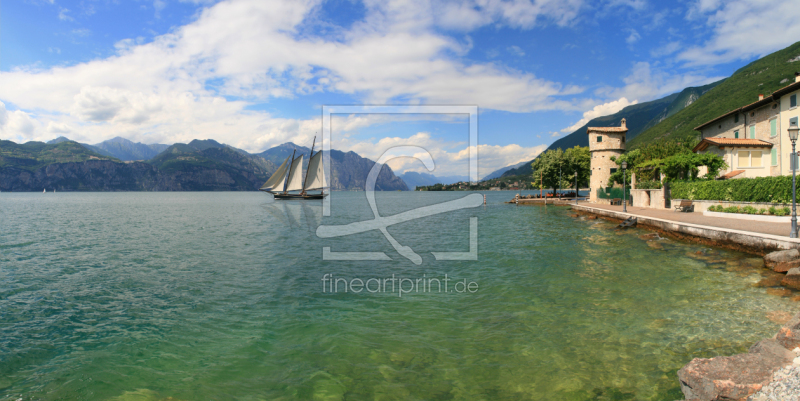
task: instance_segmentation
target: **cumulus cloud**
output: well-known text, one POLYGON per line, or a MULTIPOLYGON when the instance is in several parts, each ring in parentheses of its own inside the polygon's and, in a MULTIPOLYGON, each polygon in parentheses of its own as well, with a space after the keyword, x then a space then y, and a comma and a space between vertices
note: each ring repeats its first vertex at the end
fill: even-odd
MULTIPOLYGON (((265 112, 247 110, 250 104, 322 92, 345 93, 366 103, 383 104, 398 101, 414 104, 477 104, 483 108, 520 112, 576 108, 561 97, 582 92, 583 88, 565 85, 491 63, 465 63, 458 57, 470 50, 468 46, 436 31, 440 23, 426 11, 436 7, 460 7, 460 3, 418 1, 410 7, 402 1, 367 1, 368 15, 336 38, 308 36, 300 29, 318 9, 318 1, 280 1, 230 0, 211 5, 198 14, 194 21, 146 43, 140 37, 118 41, 115 55, 69 66, 58 66, 43 70, 31 66, 0 72, 0 98, 25 110, 36 110, 35 123, 18 125, 13 135, 7 132, 2 135, 34 139, 49 132, 45 127, 70 126, 74 134, 94 143, 119 135, 169 143, 194 138, 212 138, 255 152, 295 137, 298 127, 312 126, 310 135, 319 130, 319 122, 277 118, 265 112)), ((581 1, 489 1, 475 3, 482 22, 526 28, 545 23, 564 25, 573 20, 581 6, 581 1)), ((77 29, 76 34, 90 34, 77 29)))
POLYGON ((583 117, 579 121, 572 125, 561 130, 561 133, 572 132, 580 128, 594 118, 605 116, 613 114, 628 106, 637 104, 638 100, 630 101, 624 97, 620 98, 620 99, 595 106, 590 110, 583 113, 583 117))
POLYGON ((624 87, 612 87, 608 86, 597 89, 595 93, 606 98, 629 98, 647 101, 682 90, 687 87, 704 85, 718 80, 725 77, 710 77, 699 74, 688 73, 677 75, 653 66, 647 62, 637 62, 633 66, 629 75, 623 78, 624 87))
MULTIPOLYGON (((346 137, 336 141, 335 148, 347 151, 353 151, 365 157, 376 160, 387 150, 393 147, 407 145, 419 146, 427 150, 433 158, 436 167, 432 173, 439 176, 468 175, 470 154, 477 154, 479 162, 479 177, 506 166, 533 159, 540 153, 547 148, 547 145, 524 147, 516 144, 506 145, 480 145, 476 148, 469 146, 468 141, 447 141, 437 138, 426 132, 417 132, 412 135, 401 137, 387 137, 376 140, 352 140, 346 137)), ((424 165, 415 158, 401 158, 392 160, 388 164, 398 175, 408 171, 428 172, 424 165)))
POLYGON ((677 55, 678 60, 684 61, 687 66, 696 66, 713 65, 765 55, 785 47, 795 42, 800 35, 800 9, 794 1, 740 0, 723 1, 717 0, 698 0, 693 3, 687 18, 691 20, 704 21, 709 31, 708 39, 702 45, 690 47, 677 55))

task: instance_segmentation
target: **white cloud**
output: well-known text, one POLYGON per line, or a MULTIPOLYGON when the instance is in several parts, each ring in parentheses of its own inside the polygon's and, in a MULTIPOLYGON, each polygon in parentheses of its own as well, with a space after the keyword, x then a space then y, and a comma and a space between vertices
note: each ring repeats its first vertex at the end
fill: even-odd
POLYGON ((529 29, 535 26, 552 23, 562 27, 571 24, 577 17, 584 4, 582 0, 469 0, 467 1, 434 1, 430 6, 422 9, 431 11, 430 15, 434 15, 436 24, 442 28, 457 30, 470 30, 493 23, 499 23, 515 28, 529 29))
POLYGON ((656 48, 650 51, 651 56, 657 58, 670 55, 680 50, 682 46, 680 42, 676 41, 672 41, 663 46, 656 48))
POLYGON ((66 21, 74 21, 74 19, 70 16, 68 14, 70 10, 65 8, 60 8, 58 16, 59 20, 66 21))
POLYGON ((641 39, 641 37, 639 33, 634 29, 630 29, 630 34, 626 39, 626 43, 630 45, 634 44, 635 43, 641 39))
POLYGON ((607 86, 597 89, 595 93, 605 98, 629 98, 647 101, 682 90, 687 87, 704 85, 723 78, 724 77, 709 77, 702 75, 687 73, 676 75, 662 69, 654 67, 649 62, 637 62, 633 66, 630 74, 623 78, 624 86, 619 88, 607 86))
POLYGON ((592 119, 613 114, 628 106, 637 104, 638 100, 630 101, 624 97, 620 98, 620 99, 595 106, 590 110, 583 113, 583 117, 579 121, 572 125, 561 130, 561 133, 573 132, 589 122, 592 119))
POLYGON ((517 56, 523 56, 526 54, 525 53, 519 46, 513 45, 507 48, 508 51, 513 54, 517 56))
POLYGON ((714 65, 739 60, 744 60, 765 55, 794 43, 800 35, 800 9, 795 1, 739 0, 724 1, 716 0, 699 0, 694 3, 687 16, 690 20, 704 21, 710 29, 709 39, 700 45, 691 47, 678 54, 677 58, 690 66, 714 65))
MULTIPOLYGON (((347 93, 366 103, 380 104, 399 99, 406 103, 477 104, 481 107, 519 112, 575 108, 573 104, 559 96, 580 93, 582 88, 563 85, 491 63, 464 63, 457 57, 469 50, 465 45, 435 31, 436 22, 426 17, 426 10, 435 5, 420 0, 418 8, 397 2, 367 2, 368 16, 336 40, 301 35, 298 29, 318 7, 315 1, 275 1, 233 0, 221 2, 201 11, 195 21, 144 44, 141 38, 118 41, 116 55, 74 65, 48 68, 23 67, 0 73, 0 98, 24 110, 36 110, 34 125, 16 125, 14 133, 4 131, 3 136, 30 139, 53 134, 43 127, 68 126, 75 137, 94 143, 119 135, 169 143, 196 138, 210 138, 255 151, 289 140, 297 127, 320 123, 277 118, 264 112, 246 110, 252 103, 321 92, 347 93)), ((494 22, 523 28, 542 23, 567 24, 576 14, 581 5, 580 1, 547 1, 528 2, 510 1, 481 1, 479 8, 494 22)), ((78 28, 74 34, 91 34, 78 28)))

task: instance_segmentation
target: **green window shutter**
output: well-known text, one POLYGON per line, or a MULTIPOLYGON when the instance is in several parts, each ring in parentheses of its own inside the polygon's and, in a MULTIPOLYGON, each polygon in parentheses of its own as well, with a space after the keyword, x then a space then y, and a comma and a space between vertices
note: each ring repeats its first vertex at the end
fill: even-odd
POLYGON ((734 138, 738 139, 739 137, 739 132, 737 129, 734 133, 734 138))
POLYGON ((771 151, 771 165, 773 166, 777 166, 777 149, 775 148, 774 147, 771 151))
POLYGON ((755 125, 752 125, 750 128, 750 139, 755 139, 755 125))
POLYGON ((770 120, 770 136, 773 137, 777 136, 777 118, 770 120))
POLYGON ((796 107, 797 105, 797 95, 795 94, 790 96, 790 107, 796 107))

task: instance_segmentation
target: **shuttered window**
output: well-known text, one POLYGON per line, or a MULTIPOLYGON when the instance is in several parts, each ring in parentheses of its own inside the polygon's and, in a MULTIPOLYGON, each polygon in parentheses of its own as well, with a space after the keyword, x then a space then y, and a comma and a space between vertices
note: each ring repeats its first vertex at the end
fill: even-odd
POLYGON ((751 125, 750 128, 750 139, 755 139, 755 125, 751 125))
POLYGON ((790 96, 790 107, 792 107, 792 108, 797 106, 797 95, 795 94, 790 96))
POLYGON ((760 151, 752 151, 751 154, 751 167, 762 167, 762 152, 760 151))
POLYGON ((775 119, 770 120, 770 136, 773 137, 777 136, 777 118, 773 118, 775 119))
POLYGON ((734 138, 738 139, 739 137, 739 131, 737 130, 735 131, 734 132, 734 138))
POLYGON ((773 166, 777 166, 778 164, 777 159, 777 149, 775 148, 774 147, 771 151, 771 165, 773 166))
POLYGON ((738 154, 738 167, 750 167, 750 163, 749 152, 747 151, 739 151, 738 154))

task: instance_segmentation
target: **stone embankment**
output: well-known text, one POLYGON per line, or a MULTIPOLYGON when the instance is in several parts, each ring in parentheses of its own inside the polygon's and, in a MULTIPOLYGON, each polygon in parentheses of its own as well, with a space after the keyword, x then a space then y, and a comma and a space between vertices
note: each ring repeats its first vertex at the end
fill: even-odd
MULTIPOLYGON (((722 356, 708 359, 696 358, 677 372, 680 384, 687 401, 738 400, 800 400, 800 313, 788 321, 773 338, 760 341, 751 347, 747 353, 730 356, 722 356)), ((777 272, 786 274, 779 283, 788 288, 800 290, 800 252, 796 249, 773 252, 764 256, 765 266, 777 272)))

